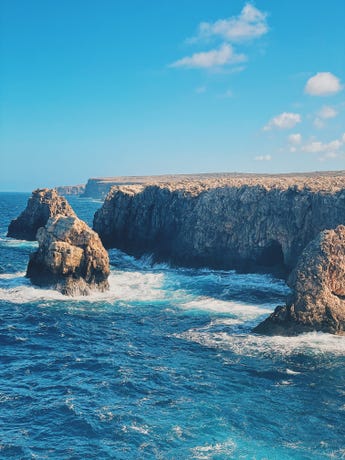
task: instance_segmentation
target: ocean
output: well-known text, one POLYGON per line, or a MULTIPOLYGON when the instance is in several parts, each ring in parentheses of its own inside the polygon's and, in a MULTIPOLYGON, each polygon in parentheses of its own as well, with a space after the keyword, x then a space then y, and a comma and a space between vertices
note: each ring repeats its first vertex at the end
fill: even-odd
MULTIPOLYGON (((0 193, 0 200, 0 453, 0 459, 122 459, 126 460, 151 459, 257 459, 345 459, 345 338, 319 333, 311 333, 292 338, 255 336, 250 330, 285 299, 289 291, 284 281, 265 274, 239 274, 233 271, 177 268, 164 264, 153 264, 150 254, 138 260, 116 249, 110 250, 111 270, 109 291, 71 299, 52 290, 33 287, 24 276, 29 255, 37 244, 5 237, 9 222, 23 210, 29 195, 18 193, 0 193)), ((69 197, 69 201, 79 217, 91 224, 94 212, 102 205, 99 201, 69 197)))

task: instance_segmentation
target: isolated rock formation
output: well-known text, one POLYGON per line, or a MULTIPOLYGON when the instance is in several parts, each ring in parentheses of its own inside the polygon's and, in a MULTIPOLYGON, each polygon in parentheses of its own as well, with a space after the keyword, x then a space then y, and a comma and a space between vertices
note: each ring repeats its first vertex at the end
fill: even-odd
POLYGON ((31 196, 28 201, 26 208, 16 219, 12 220, 8 228, 7 236, 15 238, 33 241, 36 240, 36 234, 38 229, 45 226, 49 218, 58 215, 71 216, 75 216, 75 213, 65 198, 59 196, 56 190, 44 188, 45 189, 38 189, 33 191, 31 196))
POLYGON ((86 223, 74 216, 63 216, 59 215, 49 219, 46 226, 39 229, 37 236, 39 247, 37 251, 31 255, 27 270, 27 275, 33 283, 42 286, 51 286, 67 295, 88 295, 91 289, 102 291, 108 289, 109 261, 108 255, 96 233, 88 227, 86 223))
POLYGON ((327 230, 320 233, 304 250, 295 268, 288 279, 288 283, 293 292, 288 301, 286 306, 277 307, 269 317, 255 328, 254 332, 267 335, 293 335, 314 330, 336 334, 345 334, 345 226, 341 225, 334 230, 327 230))
POLYGON ((147 186, 143 185, 117 186, 112 188, 100 210, 95 214, 93 228, 97 231, 106 247, 116 247, 136 256, 151 252, 157 260, 166 260, 178 265, 193 266, 206 266, 214 268, 237 269, 252 271, 262 267, 271 271, 274 267, 283 265, 288 272, 296 265, 298 258, 307 244, 323 230, 345 223, 345 175, 343 171, 336 174, 315 174, 308 176, 242 176, 230 178, 222 177, 199 181, 187 181, 147 186))

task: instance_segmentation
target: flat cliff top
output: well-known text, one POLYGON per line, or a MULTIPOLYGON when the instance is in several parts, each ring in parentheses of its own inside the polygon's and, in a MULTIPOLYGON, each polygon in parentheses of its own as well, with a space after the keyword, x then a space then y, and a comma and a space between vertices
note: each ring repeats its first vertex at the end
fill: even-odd
POLYGON ((252 187, 259 186, 268 190, 275 189, 286 190, 290 188, 304 189, 313 192, 318 192, 333 193, 345 189, 345 169, 344 171, 279 174, 252 174, 230 173, 216 173, 188 175, 140 176, 135 176, 107 178, 94 178, 94 180, 106 183, 112 183, 118 186, 117 188, 126 193, 133 194, 139 193, 145 186, 152 185, 172 191, 183 191, 192 195, 196 195, 207 190, 217 188, 232 187, 239 188, 243 186, 247 186, 252 187))

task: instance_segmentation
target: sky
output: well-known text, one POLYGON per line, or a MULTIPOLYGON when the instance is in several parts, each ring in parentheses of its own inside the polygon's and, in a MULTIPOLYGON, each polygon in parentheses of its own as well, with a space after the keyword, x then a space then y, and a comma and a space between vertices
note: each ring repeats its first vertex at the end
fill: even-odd
POLYGON ((271 173, 345 169, 345 0, 258 0, 249 2, 237 0, 67 0, 0 0, 0 191, 29 191, 35 188, 85 183, 89 177, 210 172, 264 172, 271 173))

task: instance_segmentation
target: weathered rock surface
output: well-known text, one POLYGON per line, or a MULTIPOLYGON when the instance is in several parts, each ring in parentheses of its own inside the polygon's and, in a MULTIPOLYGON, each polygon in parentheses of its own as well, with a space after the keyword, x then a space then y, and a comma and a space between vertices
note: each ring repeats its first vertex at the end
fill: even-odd
POLYGON ((85 190, 85 184, 78 184, 80 185, 64 186, 60 186, 56 187, 56 190, 59 195, 67 196, 72 195, 76 195, 76 196, 84 194, 85 190))
POLYGON ((95 214, 93 227, 97 231, 106 247, 116 247, 137 256, 150 252, 159 260, 167 260, 178 265, 193 266, 203 266, 252 270, 262 266, 270 270, 281 264, 289 271, 293 268, 306 245, 322 231, 345 223, 345 172, 306 175, 215 177, 207 180, 178 182, 146 186, 138 185, 113 187, 100 210, 95 214))
POLYGON ((42 286, 50 286, 67 295, 88 295, 91 289, 102 291, 108 289, 109 261, 108 255, 98 236, 86 223, 74 216, 63 216, 59 215, 49 219, 46 226, 39 229, 37 236, 39 247, 37 251, 31 255, 27 270, 27 275, 33 283, 42 286))
POLYGON ((8 228, 7 236, 15 238, 28 240, 32 241, 36 240, 36 234, 38 229, 45 226, 49 218, 58 215, 71 216, 75 216, 75 213, 65 198, 59 196, 56 190, 44 188, 45 189, 38 189, 33 191, 31 196, 28 201, 26 208, 16 219, 12 220, 8 228))
POLYGON ((293 335, 314 330, 336 334, 345 334, 345 226, 340 225, 334 230, 327 230, 322 232, 306 247, 301 256, 296 267, 292 272, 288 280, 288 284, 292 288, 293 292, 288 301, 286 306, 277 307, 269 317, 255 328, 253 332, 269 335, 293 335))

